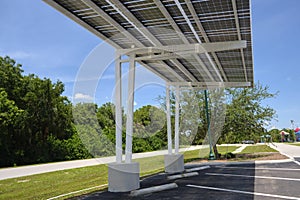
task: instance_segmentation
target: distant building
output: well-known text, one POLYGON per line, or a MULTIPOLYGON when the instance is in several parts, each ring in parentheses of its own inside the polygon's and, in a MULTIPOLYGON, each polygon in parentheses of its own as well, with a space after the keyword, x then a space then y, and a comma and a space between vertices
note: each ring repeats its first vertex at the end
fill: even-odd
POLYGON ((289 142, 289 135, 291 134, 285 131, 282 131, 280 132, 281 136, 281 142, 289 142))
POLYGON ((299 127, 294 130, 295 132, 296 141, 300 141, 300 128, 299 127))

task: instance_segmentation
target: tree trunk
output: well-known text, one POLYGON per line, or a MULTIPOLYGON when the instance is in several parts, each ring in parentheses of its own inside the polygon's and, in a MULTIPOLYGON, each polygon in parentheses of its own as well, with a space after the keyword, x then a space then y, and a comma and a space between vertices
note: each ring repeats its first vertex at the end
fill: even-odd
POLYGON ((219 159, 220 158, 217 148, 216 143, 214 146, 213 144, 213 149, 215 156, 216 159, 219 159))

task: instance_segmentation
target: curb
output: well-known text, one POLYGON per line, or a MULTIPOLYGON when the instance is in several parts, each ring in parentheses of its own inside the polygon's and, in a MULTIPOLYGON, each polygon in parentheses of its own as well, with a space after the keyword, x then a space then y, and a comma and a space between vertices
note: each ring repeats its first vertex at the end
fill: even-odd
POLYGON ((193 172, 202 170, 210 168, 210 166, 204 166, 200 167, 192 168, 185 169, 185 172, 193 172))
POLYGON ((189 172, 191 173, 187 173, 176 175, 169 176, 168 175, 167 180, 174 180, 175 179, 188 177, 200 175, 199 174, 198 172, 189 172))
POLYGON ((163 185, 157 186, 155 186, 147 188, 131 191, 130 195, 128 196, 136 196, 143 195, 155 192, 158 192, 170 189, 178 188, 178 185, 175 183, 172 183, 163 185))
POLYGON ((200 163, 198 164, 194 163, 188 164, 190 163, 185 164, 185 166, 195 166, 208 165, 212 166, 217 165, 229 165, 236 164, 234 165, 250 164, 254 164, 252 163, 259 164, 263 164, 274 163, 278 163, 293 162, 294 160, 289 158, 289 159, 272 160, 266 160, 250 161, 240 161, 224 162, 212 162, 200 163))

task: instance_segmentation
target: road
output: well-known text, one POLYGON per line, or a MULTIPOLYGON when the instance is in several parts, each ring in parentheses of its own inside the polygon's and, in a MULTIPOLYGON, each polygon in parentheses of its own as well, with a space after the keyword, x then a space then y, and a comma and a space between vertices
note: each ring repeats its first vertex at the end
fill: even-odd
POLYGON ((289 156, 290 157, 294 157, 292 158, 299 157, 300 157, 300 146, 292 145, 284 143, 275 143, 276 149, 281 153, 289 156))
POLYGON ((272 143, 274 144, 269 144, 270 147, 273 148, 278 151, 282 154, 290 158, 295 163, 300 166, 300 146, 293 145, 285 143, 272 143))

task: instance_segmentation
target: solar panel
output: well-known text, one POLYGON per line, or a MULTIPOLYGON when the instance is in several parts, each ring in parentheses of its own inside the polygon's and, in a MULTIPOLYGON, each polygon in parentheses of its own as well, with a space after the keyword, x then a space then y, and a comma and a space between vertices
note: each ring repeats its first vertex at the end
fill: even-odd
MULTIPOLYGON (((252 57, 251 12, 250 0, 129 0, 43 0, 55 8, 119 50, 135 49, 136 57, 139 63, 156 74, 169 83, 184 84, 189 83, 193 85, 208 83, 208 85, 224 83, 231 87, 246 87, 253 86, 253 62, 252 57), (232 46, 231 42, 243 42, 247 44, 243 46, 232 46), (193 51, 192 44, 195 48, 201 48, 208 51, 193 51), (226 48, 213 48, 222 43, 226 48), (185 46, 192 46, 187 52, 185 46), (172 51, 173 47, 178 48, 176 52, 172 51), (152 52, 152 48, 156 48, 156 52, 152 52), (149 59, 154 57, 159 59, 149 59)), ((122 51, 128 55, 130 51, 122 51)))

